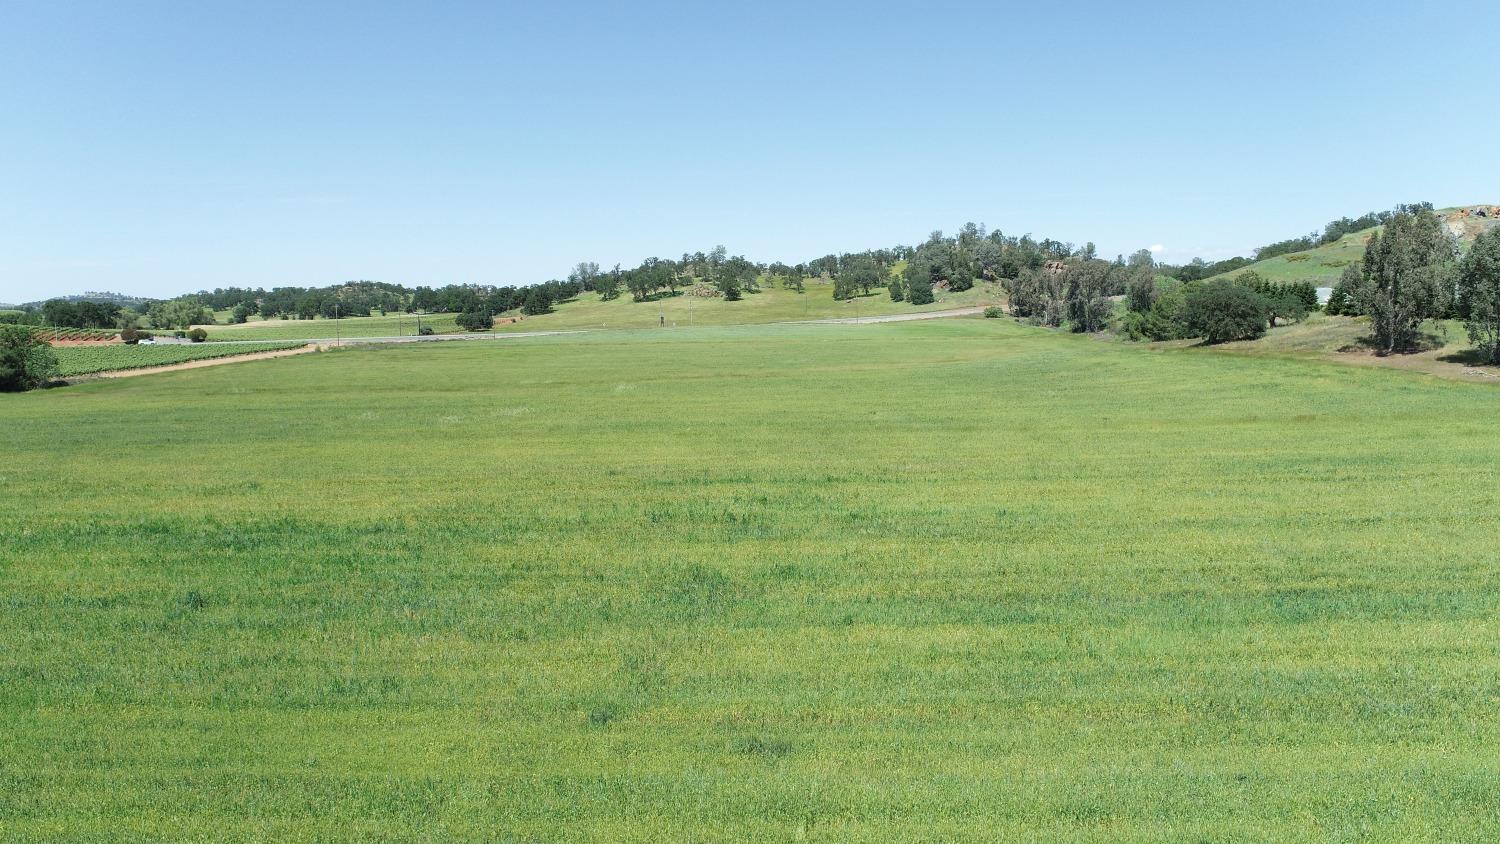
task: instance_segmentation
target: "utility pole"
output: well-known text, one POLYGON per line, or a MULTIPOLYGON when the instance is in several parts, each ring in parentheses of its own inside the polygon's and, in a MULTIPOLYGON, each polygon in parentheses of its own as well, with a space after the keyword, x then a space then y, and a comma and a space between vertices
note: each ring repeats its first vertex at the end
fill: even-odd
POLYGON ((335 307, 336 335, 336 346, 341 346, 341 314, 339 305, 336 302, 335 307))

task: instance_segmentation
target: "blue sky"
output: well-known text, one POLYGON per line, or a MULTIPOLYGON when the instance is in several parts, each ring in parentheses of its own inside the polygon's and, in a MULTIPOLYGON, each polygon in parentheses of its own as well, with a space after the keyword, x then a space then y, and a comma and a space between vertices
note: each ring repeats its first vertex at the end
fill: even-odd
POLYGON ((755 260, 800 260, 832 252, 912 242, 972 219, 1009 232, 1096 243, 1105 255, 1161 244, 1165 260, 1223 257, 1395 202, 1500 202, 1494 41, 1500 18, 1495 4, 1327 3, 715 4, 0 2, 0 302, 99 288, 159 296, 224 285, 326 284, 357 277, 406 283, 524 283, 562 276, 580 259, 611 265, 724 245, 755 260))

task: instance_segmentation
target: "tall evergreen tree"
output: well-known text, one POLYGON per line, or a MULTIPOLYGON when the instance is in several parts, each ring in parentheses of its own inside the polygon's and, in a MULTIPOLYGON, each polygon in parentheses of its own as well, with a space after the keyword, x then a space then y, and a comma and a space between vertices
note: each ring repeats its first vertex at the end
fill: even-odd
POLYGON ((1373 234, 1367 246, 1362 268, 1361 306, 1370 315, 1378 352, 1384 354, 1412 348, 1417 343, 1419 326, 1424 319, 1441 315, 1447 307, 1451 286, 1455 246, 1436 216, 1429 210, 1418 208, 1391 215, 1383 233, 1373 234))

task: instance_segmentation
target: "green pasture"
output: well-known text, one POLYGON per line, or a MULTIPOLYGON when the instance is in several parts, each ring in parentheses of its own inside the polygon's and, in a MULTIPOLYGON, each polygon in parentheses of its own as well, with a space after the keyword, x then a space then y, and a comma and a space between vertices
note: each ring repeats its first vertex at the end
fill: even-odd
POLYGON ((772 282, 736 301, 692 295, 682 290, 676 295, 661 295, 645 302, 635 302, 627 291, 607 302, 591 291, 556 306, 554 313, 525 317, 516 323, 496 325, 498 331, 521 331, 600 328, 650 328, 662 325, 684 327, 783 322, 832 318, 878 316, 955 308, 1004 301, 1003 293, 998 284, 982 284, 963 292, 934 291, 935 303, 919 306, 891 300, 885 287, 874 289, 870 294, 843 301, 833 299, 833 285, 808 278, 803 293, 785 289, 772 282))
POLYGON ((1500 836, 1500 719, 1499 389, 1365 367, 1132 345, 976 319, 894 324, 704 328, 356 349, 0 396, 0 840, 997 841, 1484 841, 1500 836))

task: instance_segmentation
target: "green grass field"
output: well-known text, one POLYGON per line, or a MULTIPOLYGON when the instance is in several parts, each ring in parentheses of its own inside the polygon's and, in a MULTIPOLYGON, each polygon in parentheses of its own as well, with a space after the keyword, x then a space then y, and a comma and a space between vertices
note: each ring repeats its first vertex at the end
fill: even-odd
POLYGON ((118 345, 91 347, 86 346, 60 347, 53 350, 59 365, 58 376, 70 377, 101 372, 133 369, 282 349, 295 348, 297 344, 268 342, 231 345, 118 345))
MULTIPOLYGON (((350 338, 415 335, 417 324, 415 315, 407 314, 384 316, 354 317, 337 320, 320 319, 308 320, 265 320, 229 325, 204 326, 210 340, 286 340, 329 339, 339 336, 350 338)), ((450 333, 458 330, 454 314, 423 314, 420 325, 433 328, 436 333, 450 333)))
MULTIPOLYGON (((831 285, 810 280, 801 294, 770 284, 736 302, 686 295, 668 296, 652 301, 634 302, 628 293, 607 302, 590 292, 558 305, 552 313, 524 318, 508 324, 502 320, 495 330, 510 332, 604 328, 657 328, 662 321, 680 327, 767 323, 843 317, 876 316, 934 310, 1003 301, 1003 294, 997 285, 986 284, 958 293, 935 291, 937 301, 930 305, 914 307, 903 302, 892 302, 883 288, 849 302, 834 301, 831 285)), ((205 327, 211 340, 264 339, 331 339, 337 330, 346 338, 414 335, 417 323, 412 315, 347 318, 337 326, 330 320, 277 320, 205 327)), ((441 333, 459 332, 455 314, 422 315, 422 325, 441 333)))
POLYGON ((663 324, 680 327, 787 322, 831 318, 878 316, 945 309, 1004 301, 1004 295, 998 284, 983 284, 959 293, 936 291, 934 304, 918 306, 892 301, 883 287, 868 295, 844 302, 833 299, 833 285, 809 280, 803 293, 785 290, 777 285, 767 285, 735 302, 682 294, 645 302, 634 302, 628 293, 607 302, 592 293, 585 293, 571 301, 559 304, 553 313, 530 317, 515 323, 498 325, 496 330, 505 331, 604 328, 653 328, 663 324))
POLYGON ((0 838, 9 840, 1124 841, 1491 840, 1496 837, 1500 683, 1500 447, 1496 387, 1309 361, 1135 346, 975 319, 882 325, 707 328, 349 350, 0 397, 0 720, 0 838))

